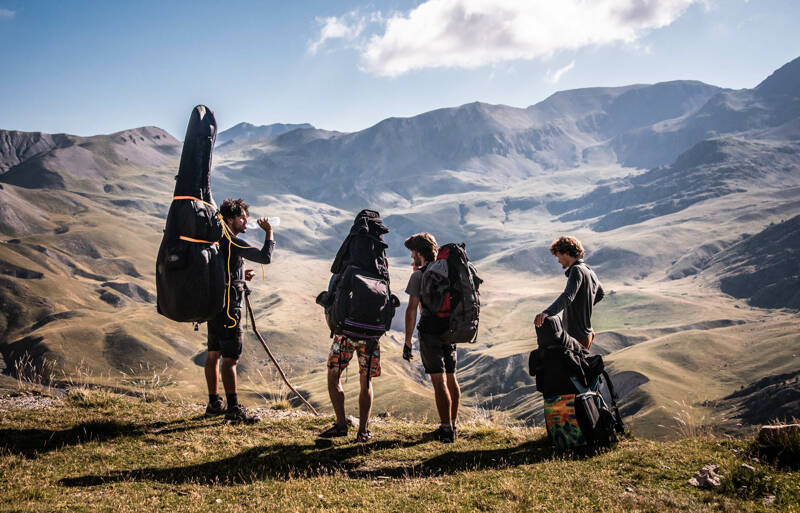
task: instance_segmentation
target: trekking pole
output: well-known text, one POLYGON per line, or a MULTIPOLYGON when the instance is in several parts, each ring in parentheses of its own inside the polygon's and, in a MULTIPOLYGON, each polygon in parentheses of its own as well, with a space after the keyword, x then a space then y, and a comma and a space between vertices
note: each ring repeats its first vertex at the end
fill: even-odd
POLYGON ((319 416, 319 414, 311 404, 307 402, 297 390, 291 385, 282 369, 268 347, 265 341, 257 329, 254 314, 249 299, 249 295, 245 293, 245 299, 248 312, 250 317, 253 330, 267 354, 276 367, 280 375, 287 386, 315 416, 319 416))

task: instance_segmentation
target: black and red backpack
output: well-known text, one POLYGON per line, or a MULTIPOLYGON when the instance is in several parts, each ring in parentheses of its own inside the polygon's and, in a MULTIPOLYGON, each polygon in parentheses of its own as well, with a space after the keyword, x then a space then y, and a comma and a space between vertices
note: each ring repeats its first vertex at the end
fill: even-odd
POLYGON ((441 336, 443 342, 450 344, 476 342, 480 309, 479 288, 483 280, 479 277, 475 268, 469 261, 465 249, 465 244, 449 243, 440 248, 435 261, 427 265, 423 274, 421 300, 426 309, 437 317, 450 319, 448 328, 441 336))

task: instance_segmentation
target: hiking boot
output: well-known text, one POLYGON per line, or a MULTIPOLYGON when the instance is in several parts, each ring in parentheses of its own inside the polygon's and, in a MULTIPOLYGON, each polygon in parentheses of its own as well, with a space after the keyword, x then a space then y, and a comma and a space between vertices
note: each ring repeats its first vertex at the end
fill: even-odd
POLYGON ((235 424, 241 423, 252 424, 260 421, 261 419, 257 415, 249 414, 243 406, 238 404, 226 410, 225 417, 225 421, 235 424))
POLYGON ((205 417, 212 417, 221 415, 225 413, 226 409, 224 403, 221 399, 219 399, 208 403, 205 412, 205 417))
POLYGON ((453 443, 455 440, 455 434, 452 429, 445 428, 441 426, 432 432, 433 439, 439 441, 443 443, 453 443))
POLYGON ((367 431, 357 433, 356 440, 356 442, 363 443, 370 441, 372 437, 372 433, 368 430, 365 430, 367 431))
POLYGON ((317 436, 320 438, 327 438, 342 437, 347 436, 348 431, 348 427, 345 423, 345 426, 341 427, 334 423, 331 427, 322 432, 317 436))

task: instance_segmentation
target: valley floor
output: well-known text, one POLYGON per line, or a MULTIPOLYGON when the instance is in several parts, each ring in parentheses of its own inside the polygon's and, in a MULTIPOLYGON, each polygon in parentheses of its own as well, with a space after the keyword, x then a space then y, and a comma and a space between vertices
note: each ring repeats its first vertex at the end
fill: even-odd
POLYGON ((329 417, 317 418, 292 410, 264 411, 266 418, 255 426, 231 426, 202 416, 202 404, 142 400, 79 387, 58 398, 22 396, 0 398, 0 486, 4 490, 0 511, 454 511, 795 511, 800 507, 800 475, 756 459, 749 439, 690 438, 668 443, 628 437, 614 450, 583 458, 554 453, 542 428, 519 428, 477 419, 460 426, 460 438, 453 445, 443 445, 425 436, 432 426, 393 418, 375 418, 372 427, 374 438, 366 444, 354 444, 354 435, 323 445, 314 436, 331 421, 329 417), (686 483, 697 470, 710 463, 719 465, 723 484, 716 490, 702 491, 686 483), (753 466, 755 471, 744 470, 743 463, 753 466))

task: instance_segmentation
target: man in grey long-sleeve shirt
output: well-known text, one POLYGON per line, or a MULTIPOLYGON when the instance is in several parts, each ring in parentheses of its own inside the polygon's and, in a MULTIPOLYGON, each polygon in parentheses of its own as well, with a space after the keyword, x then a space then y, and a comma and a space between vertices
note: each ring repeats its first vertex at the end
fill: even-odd
POLYGON ((564 328, 568 334, 577 339, 588 351, 594 339, 594 334, 591 324, 591 318, 593 306, 604 298, 604 291, 595 273, 586 265, 582 259, 585 253, 579 240, 570 236, 562 236, 554 241, 551 245, 550 250, 562 266, 568 279, 564 292, 546 309, 541 313, 537 315, 534 322, 536 327, 540 327, 546 317, 556 315, 563 310, 563 322, 564 328))

